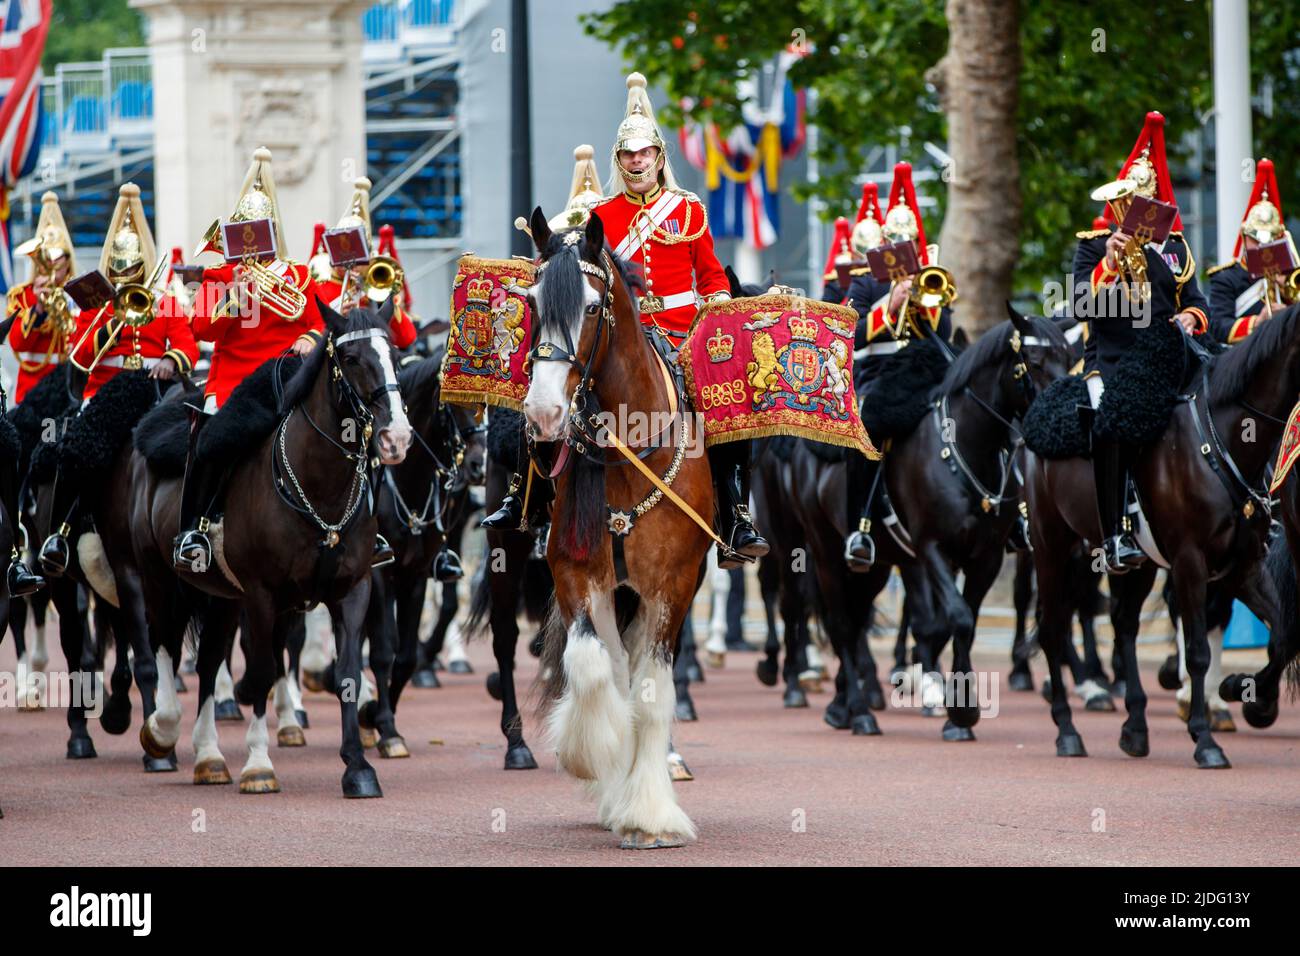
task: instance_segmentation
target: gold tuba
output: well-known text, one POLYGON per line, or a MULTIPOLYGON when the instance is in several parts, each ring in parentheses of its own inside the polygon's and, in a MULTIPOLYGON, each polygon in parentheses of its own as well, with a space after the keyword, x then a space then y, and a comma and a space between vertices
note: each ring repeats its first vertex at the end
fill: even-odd
POLYGON ((256 298, 262 303, 270 307, 288 321, 295 321, 302 315, 307 303, 305 294, 296 286, 291 277, 282 277, 277 275, 259 261, 251 257, 246 259, 242 263, 247 273, 254 281, 256 298))
POLYGON ((926 308, 942 308, 950 305, 957 300, 958 295, 953 277, 948 270, 938 265, 929 265, 922 268, 915 276, 909 296, 914 304, 926 308))
MULTIPOLYGON (((1145 254, 1136 237, 1129 236, 1120 258, 1119 268, 1127 297, 1134 302, 1144 302, 1151 298, 1147 275, 1145 254)), ((1120 179, 1104 185, 1093 191, 1091 195, 1092 200, 1106 202, 1116 222, 1122 223, 1138 187, 1135 181, 1127 179, 1120 179)))
POLYGON ((400 265, 391 257, 379 255, 372 258, 366 270, 363 282, 363 294, 372 304, 380 304, 402 289, 404 284, 404 273, 400 265))
POLYGON ((169 265, 166 259, 160 257, 151 276, 143 283, 126 283, 118 286, 114 294, 114 317, 127 326, 138 327, 148 324, 154 319, 153 308, 158 295, 158 286, 169 265))

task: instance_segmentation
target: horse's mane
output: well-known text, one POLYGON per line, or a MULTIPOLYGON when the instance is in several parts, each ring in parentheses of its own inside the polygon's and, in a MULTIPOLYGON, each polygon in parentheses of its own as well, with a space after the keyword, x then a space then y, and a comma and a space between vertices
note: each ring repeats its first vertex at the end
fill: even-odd
POLYGON ((1273 318, 1265 322, 1242 343, 1214 359, 1210 369, 1209 401, 1220 405, 1239 401, 1263 363, 1276 356, 1296 333, 1297 318, 1300 314, 1300 307, 1293 305, 1273 318))
MULTIPOLYGON (((280 399, 280 414, 286 413, 307 398, 327 359, 326 338, 323 338, 304 359, 302 365, 285 386, 280 399)), ((371 308, 358 306, 342 317, 340 327, 334 330, 336 335, 373 328, 386 328, 385 324, 371 308)))
POLYGON ((433 347, 429 356, 408 364, 398 372, 398 382, 403 396, 409 400, 412 396, 421 395, 430 387, 430 379, 437 379, 440 375, 445 346, 440 344, 433 347))
MULTIPOLYGON (((945 394, 953 395, 969 386, 976 373, 984 368, 1000 364, 1011 352, 1010 338, 1014 327, 1011 321, 1007 320, 988 330, 973 344, 957 357, 946 374, 941 387, 945 394)), ((1024 316, 1032 324, 1035 335, 1064 350, 1068 350, 1068 343, 1060 329, 1053 321, 1036 316, 1024 316)))
MULTIPOLYGON (((547 263, 544 309, 540 309, 540 330, 563 334, 562 324, 570 316, 582 313, 585 295, 583 273, 576 267, 581 258, 580 248, 583 244, 566 245, 561 237, 571 230, 553 233, 541 255, 542 260, 547 263), (557 269, 549 263, 559 263, 564 267, 557 269)), ((639 322, 637 293, 645 291, 645 282, 639 266, 618 257, 606 242, 605 251, 629 291, 634 317, 639 322)))

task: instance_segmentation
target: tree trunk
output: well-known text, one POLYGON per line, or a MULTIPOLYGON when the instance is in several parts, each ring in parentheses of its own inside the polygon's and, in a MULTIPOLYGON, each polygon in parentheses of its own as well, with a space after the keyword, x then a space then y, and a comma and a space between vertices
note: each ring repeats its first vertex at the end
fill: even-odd
POLYGON ((1005 301, 1010 297, 1015 266, 1018 260, 1021 201, 1017 147, 1017 112, 1020 57, 1018 0, 946 0, 946 15, 950 32, 948 51, 936 70, 936 85, 948 120, 951 166, 945 173, 949 180, 948 206, 941 234, 941 263, 953 273, 961 297, 954 306, 957 323, 976 334, 1006 319, 1005 301))

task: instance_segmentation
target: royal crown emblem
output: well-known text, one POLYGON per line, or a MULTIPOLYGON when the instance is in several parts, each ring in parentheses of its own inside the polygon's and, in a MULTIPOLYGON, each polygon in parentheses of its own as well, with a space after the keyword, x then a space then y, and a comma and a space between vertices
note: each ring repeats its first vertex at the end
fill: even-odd
POLYGON ((819 327, 817 322, 798 315, 791 315, 787 321, 790 332, 793 339, 812 342, 816 339, 819 327))
POLYGON ((731 360, 733 353, 735 341, 733 336, 729 334, 723 334, 719 325, 715 330, 715 335, 706 340, 706 346, 711 363, 723 363, 731 360))
POLYGON ((833 314, 827 314, 823 319, 828 328, 835 334, 845 338, 852 338, 854 331, 854 327, 852 323, 841 319, 837 316, 833 314))
POLYGON ((490 304, 492 289, 492 284, 491 280, 484 278, 470 280, 467 284, 467 303, 473 303, 490 304))

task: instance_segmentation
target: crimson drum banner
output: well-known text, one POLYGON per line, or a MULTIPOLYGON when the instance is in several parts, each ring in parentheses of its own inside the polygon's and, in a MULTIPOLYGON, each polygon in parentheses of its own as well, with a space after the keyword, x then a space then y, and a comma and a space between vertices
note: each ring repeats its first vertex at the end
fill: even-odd
POLYGON ((521 411, 530 380, 524 366, 531 334, 531 315, 526 291, 535 282, 535 264, 524 259, 490 259, 467 254, 460 258, 452 292, 450 326, 442 370, 441 400, 474 405, 487 403, 521 411))
POLYGON ((789 294, 768 294, 705 304, 694 321, 681 351, 681 362, 696 411, 703 416, 706 445, 778 435, 794 435, 829 444, 853 448, 872 459, 879 457, 861 422, 853 388, 853 338, 857 315, 853 309, 789 294))

